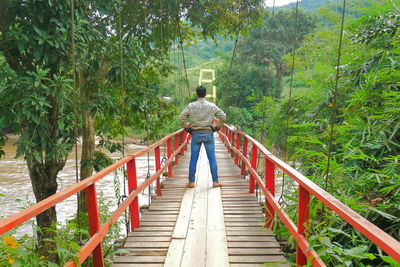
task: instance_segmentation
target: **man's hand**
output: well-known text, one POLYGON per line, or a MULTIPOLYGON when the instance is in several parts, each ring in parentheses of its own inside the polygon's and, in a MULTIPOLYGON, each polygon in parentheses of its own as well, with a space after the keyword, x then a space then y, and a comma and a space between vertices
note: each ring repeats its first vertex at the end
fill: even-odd
POLYGON ((220 127, 218 126, 211 126, 211 130, 214 132, 216 132, 220 130, 220 127))
POLYGON ((187 132, 187 133, 192 134, 193 129, 189 127, 183 129, 187 132))

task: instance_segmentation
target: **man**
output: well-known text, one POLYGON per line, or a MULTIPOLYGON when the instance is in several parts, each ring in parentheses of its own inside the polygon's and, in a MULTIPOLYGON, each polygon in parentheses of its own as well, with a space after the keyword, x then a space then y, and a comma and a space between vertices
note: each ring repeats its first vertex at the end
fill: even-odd
POLYGON ((190 188, 194 187, 196 168, 200 150, 202 143, 204 145, 209 162, 213 181, 213 187, 221 187, 222 185, 218 179, 218 175, 217 164, 215 156, 215 149, 213 133, 220 130, 221 125, 225 122, 226 116, 222 110, 213 103, 209 102, 205 99, 206 93, 206 87, 200 86, 195 89, 199 99, 195 102, 189 103, 187 107, 183 110, 179 116, 179 120, 182 127, 188 133, 192 134, 191 149, 191 155, 189 167, 189 182, 187 186, 190 188), (218 118, 218 123, 214 126, 213 121, 218 118))

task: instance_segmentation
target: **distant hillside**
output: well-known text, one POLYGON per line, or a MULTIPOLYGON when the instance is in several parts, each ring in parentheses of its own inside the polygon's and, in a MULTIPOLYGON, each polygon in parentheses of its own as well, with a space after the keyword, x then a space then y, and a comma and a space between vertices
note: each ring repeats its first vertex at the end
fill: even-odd
MULTIPOLYGON (((202 64, 210 60, 218 57, 226 53, 231 51, 233 46, 234 41, 229 39, 225 39, 218 37, 216 44, 213 40, 207 39, 209 40, 199 40, 198 43, 191 46, 185 46, 184 49, 185 59, 187 68, 191 68, 202 64)), ((181 60, 181 48, 172 50, 170 57, 172 63, 175 63, 175 65, 179 65, 181 60), (175 54, 175 60, 174 57, 174 52, 175 54)))
MULTIPOLYGON (((302 0, 299 2, 299 6, 304 9, 307 10, 313 11, 327 4, 340 2, 339 1, 341 0, 302 0)), ((291 8, 295 7, 296 3, 292 3, 282 7, 286 8, 291 8)))

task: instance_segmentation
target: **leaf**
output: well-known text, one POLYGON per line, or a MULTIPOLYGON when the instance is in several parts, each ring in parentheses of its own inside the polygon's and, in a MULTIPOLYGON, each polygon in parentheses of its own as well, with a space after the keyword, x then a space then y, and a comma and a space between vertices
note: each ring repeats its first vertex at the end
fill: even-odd
POLYGON ((366 246, 362 246, 360 247, 356 247, 349 249, 344 249, 343 251, 346 255, 358 258, 365 258, 365 253, 368 249, 368 247, 366 246))
POLYGON ((340 229, 329 227, 328 230, 334 233, 339 233, 344 235, 348 237, 350 237, 352 236, 340 229))
POLYGON ((385 218, 391 220, 395 220, 397 217, 383 211, 373 207, 370 207, 369 209, 379 214, 385 218))
POLYGON ((387 263, 389 263, 391 267, 400 267, 400 263, 399 263, 391 257, 389 256, 381 256, 382 260, 387 263))

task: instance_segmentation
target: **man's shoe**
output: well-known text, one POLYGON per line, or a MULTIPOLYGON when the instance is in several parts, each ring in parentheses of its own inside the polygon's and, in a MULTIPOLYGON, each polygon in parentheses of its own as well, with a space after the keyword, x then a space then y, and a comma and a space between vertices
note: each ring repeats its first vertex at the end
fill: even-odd
POLYGON ((196 185, 192 182, 189 182, 187 185, 188 188, 194 188, 195 186, 196 185))
POLYGON ((222 183, 218 182, 213 182, 213 186, 214 188, 221 187, 222 187, 222 183))

